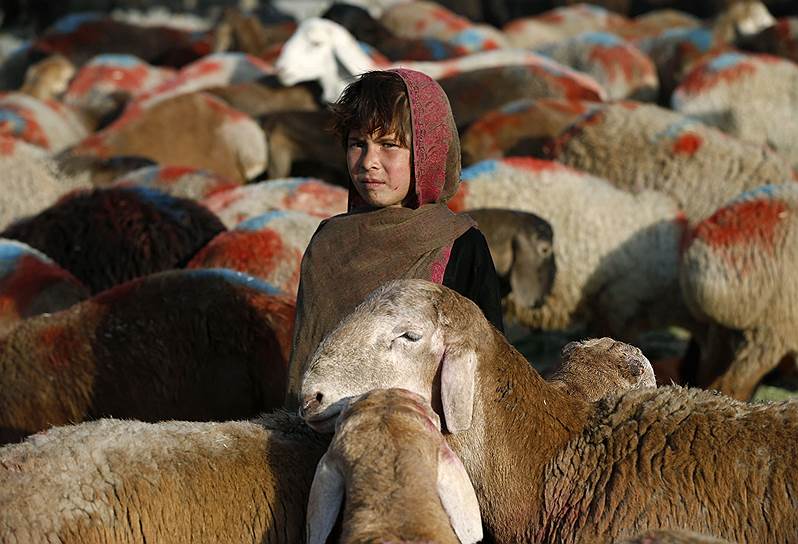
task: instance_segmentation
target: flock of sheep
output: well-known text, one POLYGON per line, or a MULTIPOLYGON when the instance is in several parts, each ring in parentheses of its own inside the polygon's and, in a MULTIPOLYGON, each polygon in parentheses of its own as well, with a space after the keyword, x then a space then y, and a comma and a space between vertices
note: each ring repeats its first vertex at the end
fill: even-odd
POLYGON ((70 15, 4 54, 0 68, 0 196, 0 542, 557 542, 668 543, 789 542, 798 540, 798 457, 798 403, 747 403, 766 374, 794 369, 798 335, 798 18, 775 19, 761 2, 738 1, 706 20, 667 8, 633 18, 581 3, 493 26, 471 21, 432 2, 405 0, 371 9, 336 3, 319 18, 268 20, 243 10, 227 9, 216 20, 164 21, 89 13, 70 15), (543 377, 468 300, 438 284, 405 280, 388 283, 370 295, 318 348, 304 376, 300 414, 283 412, 301 257, 321 220, 347 210, 347 172, 339 141, 328 132, 328 104, 357 73, 394 66, 411 67, 436 77, 450 99, 463 150, 462 183, 449 208, 473 215, 485 235, 502 282, 506 323, 551 334, 579 330, 594 338, 563 345, 557 367, 543 377), (692 343, 675 385, 654 374, 659 366, 635 347, 644 333, 671 327, 687 330, 692 343))

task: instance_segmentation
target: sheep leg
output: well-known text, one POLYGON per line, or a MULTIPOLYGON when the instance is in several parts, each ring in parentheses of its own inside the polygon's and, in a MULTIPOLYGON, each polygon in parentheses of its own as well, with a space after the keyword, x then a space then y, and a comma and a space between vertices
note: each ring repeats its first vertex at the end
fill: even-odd
POLYGON ((267 169, 268 179, 281 179, 289 176, 294 156, 294 145, 281 131, 273 130, 268 139, 269 153, 269 163, 267 169))
POLYGON ((756 387, 765 375, 777 366, 784 353, 780 348, 783 344, 778 336, 768 329, 755 329, 743 331, 743 341, 738 347, 727 370, 713 381, 709 388, 718 390, 733 398, 746 401, 750 399, 756 387))

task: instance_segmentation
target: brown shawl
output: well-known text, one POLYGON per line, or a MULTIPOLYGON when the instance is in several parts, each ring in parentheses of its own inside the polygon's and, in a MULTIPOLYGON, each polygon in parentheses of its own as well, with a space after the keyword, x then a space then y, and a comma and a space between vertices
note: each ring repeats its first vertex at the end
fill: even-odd
POLYGON ((411 113, 413 172, 417 206, 386 208, 361 211, 364 203, 352 185, 349 190, 349 212, 324 221, 314 235, 302 260, 286 407, 298 407, 301 377, 317 346, 325 336, 373 290, 387 281, 402 278, 420 278, 442 283, 453 242, 475 224, 469 217, 452 213, 444 204, 457 190, 460 174, 460 151, 458 135, 446 95, 436 82, 424 74, 406 69, 391 70, 400 76, 406 85, 411 113))

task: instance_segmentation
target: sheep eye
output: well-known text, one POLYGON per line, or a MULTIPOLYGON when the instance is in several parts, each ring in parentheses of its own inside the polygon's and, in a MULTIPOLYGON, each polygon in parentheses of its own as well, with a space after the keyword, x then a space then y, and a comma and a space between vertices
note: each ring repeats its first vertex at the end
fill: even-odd
POLYGON ((417 341, 421 338, 420 334, 412 331, 408 331, 401 335, 401 338, 403 338, 412 342, 416 342, 417 341))

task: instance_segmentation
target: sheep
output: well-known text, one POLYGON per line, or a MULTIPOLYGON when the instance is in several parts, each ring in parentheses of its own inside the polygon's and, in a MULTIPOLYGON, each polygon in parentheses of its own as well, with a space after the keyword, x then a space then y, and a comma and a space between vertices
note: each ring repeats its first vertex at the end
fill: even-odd
POLYGON ((631 191, 654 189, 672 195, 691 222, 698 221, 744 190, 768 183, 783 183, 795 179, 790 161, 761 146, 734 139, 693 119, 654 105, 627 102, 600 106, 563 132, 557 139, 543 147, 542 156, 609 180, 618 187, 631 191))
POLYGON ((590 75, 606 90, 608 99, 619 99, 630 98, 642 101, 655 101, 658 96, 658 80, 656 68, 652 60, 636 47, 614 34, 603 32, 590 32, 535 50, 538 52, 562 64, 590 75))
POLYGON ((302 415, 312 428, 325 432, 348 398, 385 386, 408 389, 439 408, 447 442, 464 464, 477 494, 487 537, 499 543, 534 542, 605 542, 661 527, 714 535, 724 539, 749 542, 786 542, 798 532, 798 516, 794 507, 795 441, 798 437, 798 402, 750 405, 707 391, 674 386, 636 389, 589 403, 566 394, 546 382, 486 319, 475 304, 445 287, 421 280, 396 280, 379 287, 319 345, 302 380, 302 415))
MULTIPOLYGON (((338 180, 338 185, 348 186, 349 179, 344 150, 340 140, 331 133, 333 115, 328 109, 318 111, 292 111, 276 112, 259 117, 258 122, 264 134, 267 145, 268 164, 265 171, 269 180, 289 177, 297 162, 304 161, 311 163, 310 168, 323 171, 328 182, 338 180)), ((322 178, 322 171, 313 171, 311 175, 322 178)))
POLYGON ((655 36, 667 31, 680 28, 695 28, 701 26, 702 22, 698 17, 682 11, 671 9, 656 9, 634 17, 629 24, 619 28, 613 29, 616 33, 625 39, 636 43, 646 38, 655 36))
POLYGON ((561 351, 562 358, 558 366, 549 378, 548 383, 560 389, 569 395, 592 403, 606 395, 619 393, 628 390, 657 386, 652 365, 639 348, 605 337, 603 338, 569 342, 561 351))
POLYGON ((738 38, 737 45, 743 49, 749 51, 774 55, 798 62, 798 17, 784 17, 777 20, 774 24, 763 29, 756 34, 738 38))
POLYGON ((379 50, 389 59, 394 61, 403 60, 420 60, 427 61, 458 57, 471 53, 465 47, 442 40, 430 37, 422 38, 405 38, 399 37, 377 20, 372 17, 367 10, 358 5, 333 3, 320 17, 331 20, 347 29, 358 41, 369 44, 379 50))
POLYGON ((552 288, 556 272, 556 261, 553 249, 553 237, 551 224, 534 214, 505 209, 473 209, 468 211, 468 215, 476 221, 488 244, 492 259, 504 294, 514 292, 516 297, 527 302, 530 307, 535 308, 541 307, 552 288))
POLYGON ((526 50, 520 49, 507 49, 482 52, 443 61, 402 61, 392 64, 375 63, 347 30, 333 21, 310 17, 301 23, 292 37, 285 44, 275 64, 277 75, 282 84, 288 86, 305 81, 319 81, 322 89, 322 101, 334 102, 354 76, 369 70, 403 67, 423 72, 436 79, 475 69, 527 63, 546 65, 591 89, 603 97, 604 90, 590 77, 569 69, 526 50))
POLYGON ((10 137, 0 136, 0 169, 2 176, 0 183, 0 229, 12 222, 37 213, 51 205, 62 196, 72 190, 91 186, 87 181, 60 174, 55 164, 44 156, 44 151, 40 148, 10 137))
POLYGON ((102 130, 91 135, 70 150, 70 155, 107 157, 115 155, 134 155, 149 158, 161 164, 187 166, 207 169, 235 181, 244 182, 261 173, 267 164, 267 150, 263 132, 254 120, 228 106, 218 98, 200 92, 180 95, 161 101, 147 108, 134 103, 126 109, 122 116, 102 130))
POLYGON ((95 293, 131 279, 152 273, 182 266, 202 247, 226 228, 214 214, 191 200, 172 197, 159 191, 143 188, 108 188, 76 192, 36 215, 13 223, 0 232, 0 236, 21 241, 41 251, 75 276, 95 293))
POLYGON ((631 537, 621 538, 613 542, 613 544, 733 544, 727 540, 717 538, 713 536, 697 533, 690 531, 668 530, 653 530, 631 537))
POLYGON ((311 431, 298 417, 279 411, 252 420, 218 423, 174 421, 155 423, 108 419, 55 428, 29 438, 25 442, 0 448, 0 541, 37 543, 60 542, 104 543, 167 542, 179 543, 202 542, 269 544, 303 542, 307 498, 317 461, 323 454, 329 439, 311 431))
POLYGON ((461 135, 461 149, 463 166, 468 166, 482 160, 499 158, 516 155, 523 156, 540 154, 542 145, 550 139, 555 137, 581 116, 591 111, 597 103, 588 101, 557 98, 543 98, 538 100, 526 99, 510 102, 499 108, 483 115, 472 123, 461 135))
POLYGON ((154 421, 166 419, 215 420, 249 417, 281 405, 285 394, 287 358, 289 354, 294 314, 294 301, 266 283, 245 274, 221 269, 164 272, 128 282, 60 312, 31 317, 22 321, 2 338, 0 353, 0 443, 10 442, 52 426, 109 416, 154 421))
POLYGON ((30 95, 18 92, 9 92, 0 97, 0 118, 3 122, 0 126, 0 134, 15 137, 52 152, 58 152, 80 141, 89 134, 89 129, 77 112, 52 99, 44 100, 39 100, 30 95))
POLYGON ((197 201, 207 198, 217 193, 241 186, 210 171, 187 167, 154 165, 136 169, 114 179, 110 185, 115 188, 130 187, 144 187, 158 190, 175 197, 185 198, 197 201))
POLYGON ((380 16, 379 22, 400 37, 409 38, 437 38, 465 48, 471 53, 509 47, 509 43, 505 34, 490 25, 476 24, 465 18, 458 15, 436 2, 417 0, 413 2, 395 3, 384 10, 380 16))
POLYGON ((187 265, 187 268, 224 268, 233 269, 260 278, 285 293, 295 297, 298 289, 301 262, 303 254, 320 223, 320 218, 296 211, 272 211, 249 219, 237 225, 233 230, 220 233, 196 254, 187 265))
POLYGON ((675 325, 694 330, 694 322, 687 308, 681 302, 678 275, 679 250, 685 227, 683 215, 673 200, 664 194, 648 191, 634 195, 614 187, 608 182, 553 162, 524 158, 510 158, 500 161, 483 161, 463 170, 460 189, 448 205, 456 212, 479 208, 506 208, 533 213, 550 223, 554 236, 553 250, 557 269, 551 291, 542 306, 535 308, 535 301, 520 296, 524 290, 506 296, 507 315, 526 326, 548 330, 564 330, 585 326, 594 334, 635 341, 638 333, 653 328, 675 325))
POLYGON ((290 110, 299 111, 312 111, 319 110, 320 88, 317 84, 309 83, 300 84, 289 87, 284 87, 277 82, 276 76, 268 76, 255 81, 209 87, 205 91, 224 100, 229 106, 254 118, 271 113, 290 110))
POLYGON ((57 173, 70 179, 84 187, 107 187, 115 180, 142 168, 157 167, 157 163, 148 158, 137 156, 128 156, 118 155, 105 158, 96 156, 84 155, 73 155, 66 151, 50 158, 57 173))
POLYGON ((342 187, 333 185, 314 178, 289 178, 281 180, 271 180, 245 185, 217 193, 203 200, 201 204, 216 214, 228 228, 233 228, 241 222, 272 210, 295 210, 322 218, 329 217, 347 212, 348 191, 342 187))
POLYGON ((672 95, 671 106, 675 111, 699 120, 708 125, 713 126, 742 140, 769 146, 790 160, 793 167, 798 168, 798 144, 795 137, 798 132, 798 122, 794 120, 798 98, 798 66, 794 62, 767 55, 729 53, 717 56, 698 65, 688 73, 672 95))
POLYGON ((452 452, 441 434, 439 417, 422 397, 403 389, 382 389, 369 392, 352 401, 338 416, 335 435, 328 449, 319 462, 309 494, 306 529, 307 544, 324 544, 332 530, 341 507, 345 501, 340 543, 381 542, 434 542, 443 544, 474 543, 482 540, 482 529, 478 502, 473 488, 461 462, 452 452))
POLYGON ((25 75, 25 80, 19 91, 30 95, 39 100, 56 99, 66 92, 68 86, 76 71, 75 66, 63 55, 56 54, 48 57, 29 67, 25 75))
POLYGON ((0 238, 0 334, 4 334, 21 320, 36 315, 55 312, 69 307, 91 296, 88 289, 69 273, 58 266, 44 254, 20 242, 0 238))
POLYGON ((226 49, 230 51, 240 51, 256 57, 263 58, 264 54, 268 53, 272 47, 279 45, 286 41, 296 29, 296 22, 292 20, 285 20, 268 24, 255 14, 242 12, 239 8, 230 6, 224 9, 221 19, 217 24, 217 33, 221 27, 227 27, 230 34, 230 44, 226 49))
POLYGON ((797 285, 792 272, 794 268, 797 225, 794 211, 798 203, 798 189, 795 184, 765 186, 742 194, 699 223, 689 232, 680 269, 680 280, 686 303, 698 318, 710 322, 714 329, 706 351, 702 350, 700 383, 739 399, 749 399, 760 380, 786 356, 794 358, 798 352, 798 338, 795 333, 798 318, 795 307, 797 285))

